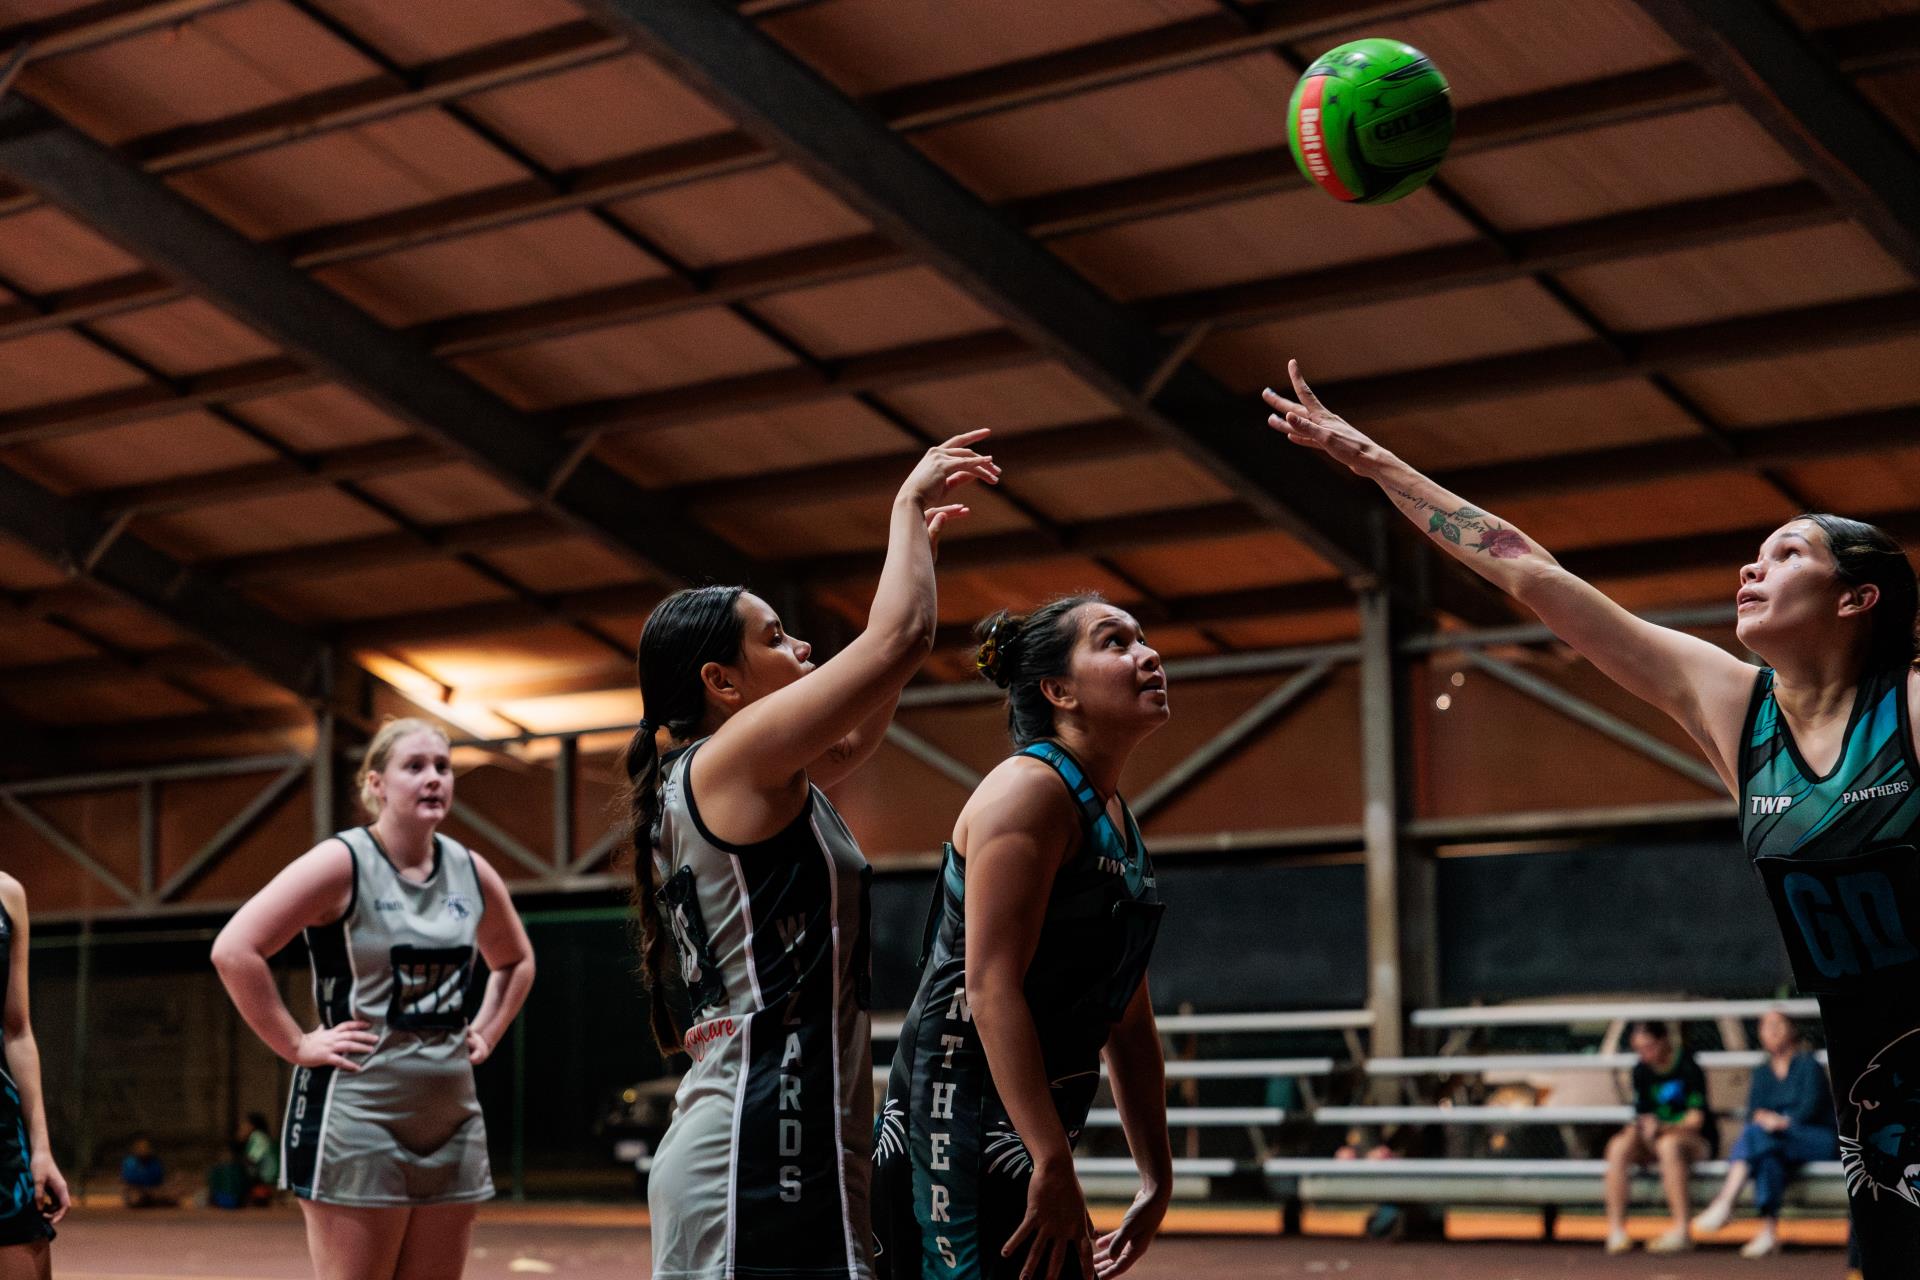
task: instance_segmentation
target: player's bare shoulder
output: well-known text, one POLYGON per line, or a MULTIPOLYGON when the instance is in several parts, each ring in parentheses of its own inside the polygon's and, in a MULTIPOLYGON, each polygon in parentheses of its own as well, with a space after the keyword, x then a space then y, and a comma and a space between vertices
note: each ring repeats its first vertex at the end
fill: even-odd
POLYGON ((998 764, 974 791, 954 825, 954 843, 962 853, 997 835, 1012 831, 1022 831, 1042 847, 1058 847, 1064 853, 1078 831, 1075 813, 1056 771, 1042 760, 1017 753, 998 764))

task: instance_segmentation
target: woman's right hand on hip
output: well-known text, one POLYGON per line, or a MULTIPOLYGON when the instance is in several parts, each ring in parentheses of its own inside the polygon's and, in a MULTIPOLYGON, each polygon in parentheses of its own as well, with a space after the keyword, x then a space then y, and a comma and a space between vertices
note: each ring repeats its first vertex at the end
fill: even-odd
POLYGON ((365 1055, 372 1052, 378 1043, 366 1020, 353 1020, 328 1027, 320 1027, 303 1035, 297 1046, 294 1059, 296 1065, 308 1067, 332 1066, 351 1072, 361 1071, 363 1064, 345 1056, 349 1054, 365 1055))

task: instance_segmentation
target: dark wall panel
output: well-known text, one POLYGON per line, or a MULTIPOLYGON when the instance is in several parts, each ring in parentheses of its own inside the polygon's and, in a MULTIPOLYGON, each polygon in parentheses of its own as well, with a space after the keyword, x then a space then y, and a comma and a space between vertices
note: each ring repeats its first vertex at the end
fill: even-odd
POLYGON ((1556 852, 1441 860, 1439 875, 1442 1000, 1449 1004, 1595 993, 1667 992, 1708 997, 1762 997, 1775 994, 1790 977, 1770 908, 1744 855, 1735 842, 1595 846, 1556 852))
MULTIPOLYGON (((1288 866, 1253 863, 1213 864, 1181 859, 1158 865, 1159 889, 1168 906, 1150 970, 1157 1007, 1169 1010, 1189 1001, 1200 1011, 1359 1006, 1365 999, 1364 884, 1359 866, 1288 866)), ((909 1004, 918 975, 917 961, 932 884, 931 873, 878 876, 874 890, 875 1004, 881 1010, 902 1010, 909 1004)))

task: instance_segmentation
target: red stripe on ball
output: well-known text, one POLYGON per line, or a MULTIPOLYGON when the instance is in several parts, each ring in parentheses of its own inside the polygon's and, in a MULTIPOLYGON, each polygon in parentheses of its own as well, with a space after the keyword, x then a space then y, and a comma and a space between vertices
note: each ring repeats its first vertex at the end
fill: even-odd
POLYGON ((1343 201, 1353 201, 1356 197, 1343 183, 1336 172, 1326 148, 1321 106, 1323 92, 1328 76, 1317 75, 1309 77, 1303 82, 1294 124, 1302 155, 1312 180, 1329 194, 1343 201))

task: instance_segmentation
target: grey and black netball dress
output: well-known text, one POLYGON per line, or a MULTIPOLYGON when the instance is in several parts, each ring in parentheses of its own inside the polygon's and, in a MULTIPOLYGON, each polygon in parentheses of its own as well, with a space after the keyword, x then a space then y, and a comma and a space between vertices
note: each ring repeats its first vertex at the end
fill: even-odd
MULTIPOLYGON (((0 1060, 0 1246, 24 1244, 54 1238, 55 1231, 36 1202, 31 1164, 31 1151, 20 1093, 3 1060, 0 1060)), ((0 1004, 4 1003, 9 987, 14 926, 8 911, 0 903, 0 1004)))
MULTIPOLYGON (((1024 1216, 1033 1163, 997 1092, 965 995, 965 863, 949 843, 934 893, 921 984, 903 1025, 876 1134, 876 1269, 889 1280, 974 1280, 1019 1274, 1025 1250, 1006 1260, 999 1252, 1024 1216)), ((1071 1142, 1076 1143, 1098 1088, 1101 1050, 1143 981, 1162 912, 1150 859, 1129 810, 1121 833, 1075 758, 1055 743, 1040 741, 1022 750, 1056 770, 1081 817, 1082 840, 1051 886, 1042 931, 1024 983, 1055 1108, 1071 1142)), ((1062 1277, 1077 1273, 1077 1261, 1068 1259, 1062 1277)))
POLYGON ((1907 697, 1908 667, 1863 674, 1837 763, 1822 777, 1807 766, 1775 701, 1772 670, 1761 672, 1749 710, 1740 761, 1743 840, 1776 909, 1798 987, 1819 999, 1825 1027, 1854 1234, 1867 1280, 1909 1280, 1920 1271, 1920 947, 1920 764, 1915 760, 1907 697))
POLYGON ((683 1045, 693 1061, 676 1094, 676 1111, 650 1168, 649 1185, 654 1276, 661 1279, 870 1278, 870 1147, 873 1099, 869 1013, 869 866, 826 795, 811 787, 805 809, 788 827, 767 840, 744 846, 721 841, 704 825, 688 780, 699 744, 667 758, 654 846, 661 905, 676 944, 692 1011, 683 1045))
POLYGON ((377 1044, 357 1073, 326 1066, 296 1068, 283 1132, 281 1185, 305 1200, 352 1206, 389 1206, 480 1201, 493 1196, 484 1125, 465 1041, 465 998, 475 962, 476 932, 484 904, 472 853, 444 835, 435 835, 432 872, 420 883, 400 875, 368 827, 338 833, 354 863, 352 898, 340 921, 304 931, 312 963, 315 1000, 325 1027, 360 1018, 369 1023, 377 1044))

